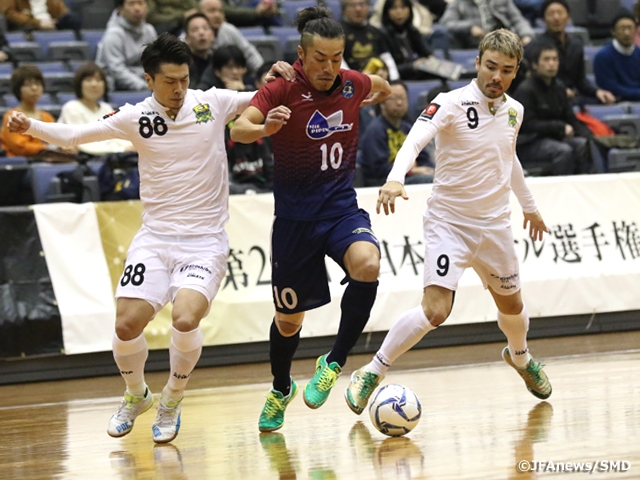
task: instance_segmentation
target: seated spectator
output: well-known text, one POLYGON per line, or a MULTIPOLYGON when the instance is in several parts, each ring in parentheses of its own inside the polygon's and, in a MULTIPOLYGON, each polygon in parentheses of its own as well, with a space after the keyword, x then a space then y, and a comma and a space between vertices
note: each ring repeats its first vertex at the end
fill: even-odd
POLYGON ((244 77, 247 72, 247 64, 242 51, 239 47, 232 45, 227 45, 214 50, 211 63, 212 68, 205 71, 197 88, 202 90, 206 90, 212 87, 229 89, 239 91, 253 91, 254 87, 244 84, 244 77))
MULTIPOLYGON (((430 11, 428 6, 423 5, 423 2, 418 3, 417 1, 411 0, 412 24, 425 38, 432 34, 432 26, 434 19, 434 14, 430 11)), ((381 29, 383 28, 383 15, 384 5, 386 0, 376 0, 373 7, 373 12, 370 19, 370 23, 375 27, 381 29)), ((440 10, 439 6, 437 4, 435 9, 440 10)), ((430 0, 437 2, 440 0, 430 0)))
POLYGON ((532 51, 532 73, 518 87, 513 97, 524 105, 524 118, 517 140, 517 153, 522 164, 525 169, 534 164, 544 164, 542 175, 567 175, 590 172, 592 164, 588 140, 592 135, 586 126, 576 118, 564 87, 557 77, 559 68, 559 58, 557 48, 553 42, 537 43, 532 51))
POLYGON ((10 114, 14 111, 19 111, 32 118, 46 122, 55 122, 54 117, 47 112, 37 109, 36 105, 42 96, 44 88, 44 80, 41 72, 36 66, 21 66, 14 70, 11 77, 11 91, 19 101, 18 106, 10 110, 4 115, 0 138, 2 146, 8 157, 19 156, 33 156, 47 148, 47 144, 41 140, 25 134, 9 132, 7 124, 10 114))
MULTIPOLYGON (((76 125, 86 124, 98 120, 111 113, 113 109, 108 103, 108 92, 105 74, 99 66, 91 62, 81 66, 76 70, 74 78, 74 91, 78 100, 70 100, 63 105, 58 121, 65 124, 76 125)), ((111 139, 102 141, 82 144, 77 147, 77 151, 96 156, 101 156, 107 154, 134 150, 130 142, 119 139, 111 139)))
POLYGON ((414 67, 417 61, 431 56, 432 52, 425 44, 421 34, 412 24, 413 17, 411 0, 386 0, 383 8, 382 23, 389 50, 402 80, 415 80, 433 78, 430 74, 424 72, 414 67))
POLYGON ((357 70, 362 72, 372 58, 380 58, 387 66, 392 80, 399 80, 399 74, 394 60, 389 51, 385 34, 369 23, 369 0, 343 0, 341 3, 343 16, 340 22, 345 33, 345 45, 343 57, 343 63, 348 68, 357 70))
POLYGON ((635 101, 640 101, 640 49, 633 43, 637 25, 634 17, 628 12, 622 12, 614 21, 612 32, 614 39, 611 44, 602 48, 597 54, 594 60, 594 72, 597 85, 613 93, 618 100, 635 101))
POLYGON ((525 57, 529 64, 532 63, 531 54, 537 48, 536 45, 545 44, 551 41, 555 44, 559 55, 559 67, 558 78, 566 87, 568 96, 575 103, 604 103, 609 104, 615 102, 615 97, 611 92, 596 87, 586 77, 583 41, 579 36, 568 35, 566 27, 570 20, 570 9, 566 0, 544 0, 541 9, 546 27, 546 31, 531 42, 525 49, 525 57), (581 98, 573 98, 579 94, 581 98))
MULTIPOLYGON (((406 86, 401 82, 390 82, 391 94, 384 101, 379 104, 381 115, 373 120, 369 125, 360 144, 360 153, 358 158, 363 170, 365 186, 380 186, 384 184, 398 152, 403 144, 412 126, 405 118, 408 111, 408 99, 406 86)), ((432 183, 434 170, 427 151, 423 150, 418 157, 413 167, 407 175, 405 184, 432 183)))
POLYGON ((148 10, 147 0, 116 0, 116 9, 108 22, 106 30, 98 48, 96 63, 105 70, 109 84, 109 88, 113 90, 131 90, 140 91, 148 89, 144 76, 144 72, 141 62, 141 52, 145 45, 153 42, 157 37, 156 31, 152 25, 146 22, 148 10))
POLYGON ((474 0, 452 0, 448 5, 439 23, 446 27, 451 35, 451 48, 457 48, 468 49, 477 48, 485 34, 502 27, 512 30, 520 37, 525 45, 529 43, 534 33, 531 26, 511 0, 485 0, 481 2, 474 0))
POLYGON ((197 0, 148 0, 149 11, 147 21, 153 25, 158 34, 168 32, 177 35, 181 32, 185 18, 196 12, 198 7, 197 0))
POLYGON ((225 21, 225 16, 221 0, 200 0, 199 5, 200 10, 208 19, 215 33, 214 50, 220 47, 228 45, 234 45, 240 48, 244 54, 249 72, 253 75, 261 67, 264 62, 262 57, 254 45, 249 42, 236 27, 225 21))
POLYGON ((261 26, 265 27, 282 25, 282 21, 277 0, 255 0, 247 3, 239 0, 224 0, 224 13, 228 22, 237 27, 261 26))
POLYGON ((80 18, 77 14, 70 12, 63 0, 2 0, 3 13, 7 20, 9 29, 30 31, 35 30, 75 30, 77 37, 82 26, 80 18))
POLYGON ((185 41, 189 47, 193 57, 193 61, 190 67, 190 87, 193 88, 200 83, 203 72, 211 68, 211 60, 212 48, 215 37, 214 31, 205 15, 200 12, 196 12, 185 19, 184 31, 185 29, 185 41))

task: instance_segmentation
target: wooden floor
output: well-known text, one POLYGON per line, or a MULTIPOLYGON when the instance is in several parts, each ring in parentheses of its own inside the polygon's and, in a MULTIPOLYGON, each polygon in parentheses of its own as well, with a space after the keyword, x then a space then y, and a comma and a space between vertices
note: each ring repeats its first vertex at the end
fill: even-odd
MULTIPOLYGON (((531 461, 573 464, 599 462, 591 478, 609 479, 640 478, 640 332, 536 340, 530 343, 533 355, 544 361, 555 392, 547 402, 541 402, 528 393, 518 375, 500 359, 501 344, 492 344, 411 351, 396 363, 384 383, 402 383, 416 392, 423 405, 423 416, 417 428, 406 437, 388 438, 373 429, 366 412, 358 418, 346 406, 342 394, 352 370, 369 360, 369 356, 352 357, 327 404, 317 411, 308 410, 300 396, 287 409, 286 423, 279 433, 258 435, 257 419, 269 386, 269 366, 264 364, 196 370, 183 404, 182 429, 174 443, 156 447, 151 439, 152 410, 139 418, 132 433, 121 439, 109 438, 105 431, 108 419, 117 406, 124 384, 116 377, 0 387, 0 479, 326 479, 482 479, 581 478, 588 474, 546 471, 519 473, 515 467, 522 461, 531 461), (613 461, 624 472, 601 471, 610 465, 613 461)), ((313 372, 313 361, 296 361, 293 374, 303 385, 313 372)), ((159 393, 166 379, 166 373, 149 375, 147 379, 152 390, 159 393)))

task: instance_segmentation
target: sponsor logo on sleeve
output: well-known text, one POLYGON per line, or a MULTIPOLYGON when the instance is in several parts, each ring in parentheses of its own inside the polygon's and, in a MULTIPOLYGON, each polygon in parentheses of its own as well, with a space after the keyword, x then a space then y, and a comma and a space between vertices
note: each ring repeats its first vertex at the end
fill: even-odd
POLYGON ((346 99, 349 99, 353 97, 354 93, 354 87, 353 83, 349 80, 348 79, 345 83, 341 93, 346 99))
POLYGON ((515 108, 509 108, 508 113, 509 117, 508 120, 508 124, 512 127, 516 127, 517 123, 517 112, 515 108))
POLYGON ((440 105, 435 103, 430 103, 425 109, 422 113, 419 118, 422 119, 426 119, 431 120, 440 108, 440 105))

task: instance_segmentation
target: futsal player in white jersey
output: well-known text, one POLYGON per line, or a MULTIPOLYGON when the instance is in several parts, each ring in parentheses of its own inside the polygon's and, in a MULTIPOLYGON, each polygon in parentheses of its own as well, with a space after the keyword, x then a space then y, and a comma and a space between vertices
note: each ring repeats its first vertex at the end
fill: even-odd
POLYGON ((525 183, 522 167, 516 155, 516 138, 523 119, 523 106, 505 94, 516 74, 523 52, 521 40, 511 32, 501 29, 487 34, 481 42, 476 60, 477 78, 465 87, 438 95, 416 121, 398 154, 386 183, 380 190, 376 211, 395 212, 395 198, 409 199, 402 185, 417 156, 432 139, 436 139, 436 166, 433 190, 424 217, 425 254, 424 265, 424 289, 421 305, 405 312, 397 318, 372 361, 354 373, 345 394, 346 402, 355 413, 360 414, 366 406, 369 398, 395 360, 421 340, 423 336, 444 322, 450 314, 458 282, 466 268, 473 267, 492 296, 498 309, 498 326, 507 337, 508 345, 503 351, 503 359, 519 373, 531 393, 541 399, 550 397, 552 389, 541 363, 535 362, 528 352, 527 339, 529 320, 520 292, 519 268, 510 221, 510 191, 514 192, 524 212, 524 227, 534 240, 540 240, 548 230, 525 183))
MULTIPOLYGON (((170 348, 170 378, 162 392, 152 432, 155 443, 165 443, 175 439, 180 427, 180 406, 188 380, 201 354, 204 339, 198 323, 206 314, 227 270, 228 240, 224 227, 228 220, 228 173, 224 137, 225 125, 248 106, 253 94, 214 88, 206 91, 188 90, 191 56, 188 45, 169 34, 162 34, 142 52, 146 82, 154 94, 136 105, 126 105, 96 122, 84 125, 45 124, 17 113, 7 122, 11 131, 26 133, 54 144, 66 147, 113 138, 130 140, 138 152, 141 182, 140 195, 143 206, 142 226, 129 247, 124 271, 116 291, 117 305, 115 332, 112 342, 114 357, 127 386, 121 405, 110 420, 107 432, 114 437, 122 437, 130 432, 138 415, 150 409, 154 401, 143 377, 148 350, 143 330, 168 301, 173 303, 170 348)), ((279 66, 274 69, 293 79, 293 69, 279 66)))

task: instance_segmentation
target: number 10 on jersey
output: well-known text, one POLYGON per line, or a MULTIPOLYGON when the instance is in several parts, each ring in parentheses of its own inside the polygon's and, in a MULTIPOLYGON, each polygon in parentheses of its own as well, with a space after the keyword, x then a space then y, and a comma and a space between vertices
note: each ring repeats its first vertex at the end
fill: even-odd
POLYGON ((330 151, 327 144, 323 143, 320 148, 322 155, 322 160, 321 171, 326 171, 329 167, 329 163, 333 169, 338 169, 342 163, 343 153, 343 149, 341 144, 338 142, 332 145, 330 151))

